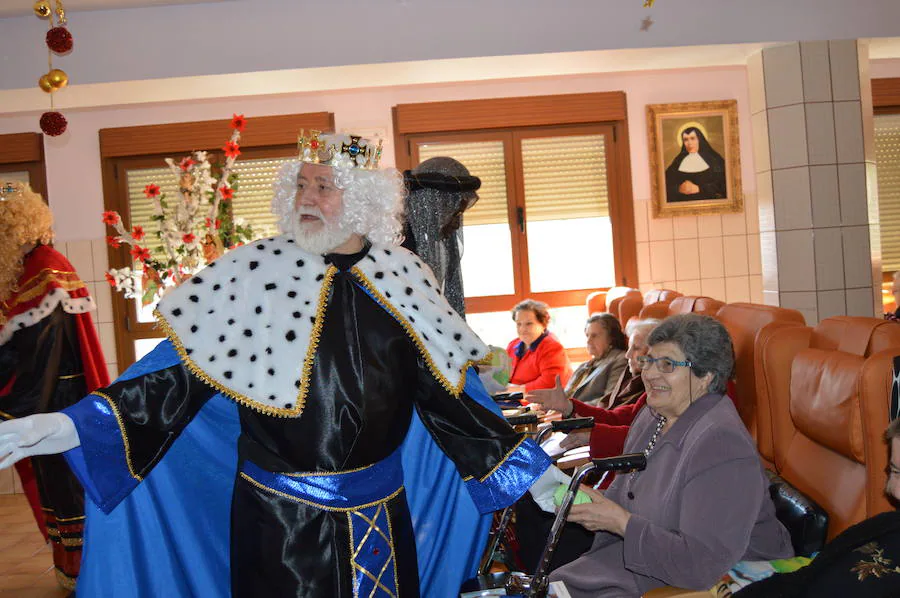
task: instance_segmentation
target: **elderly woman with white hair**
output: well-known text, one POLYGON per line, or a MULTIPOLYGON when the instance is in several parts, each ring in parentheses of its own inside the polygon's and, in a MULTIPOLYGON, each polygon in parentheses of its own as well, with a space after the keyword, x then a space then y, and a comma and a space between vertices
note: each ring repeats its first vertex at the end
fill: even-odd
POLYGON ((731 341, 725 328, 711 317, 688 313, 666 319, 650 333, 648 354, 641 359, 648 404, 631 426, 625 445, 625 453, 643 452, 647 457, 646 470, 618 477, 604 494, 585 488, 593 502, 574 506, 568 519, 597 534, 589 552, 551 574, 551 580, 563 582, 573 598, 635 597, 665 584, 705 591, 740 560, 769 560, 793 555, 788 533, 775 517, 774 507, 768 494, 768 484, 752 440, 729 399, 724 394, 734 363, 731 341))

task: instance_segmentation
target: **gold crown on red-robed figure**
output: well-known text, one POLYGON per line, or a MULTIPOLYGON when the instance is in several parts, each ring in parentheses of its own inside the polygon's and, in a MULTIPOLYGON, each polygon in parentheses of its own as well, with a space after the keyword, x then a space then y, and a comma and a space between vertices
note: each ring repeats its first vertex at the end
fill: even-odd
POLYGON ((340 156, 346 156, 354 167, 371 170, 378 168, 382 153, 383 142, 379 139, 376 145, 360 136, 349 134, 324 134, 320 131, 310 130, 308 135, 302 128, 298 137, 298 156, 301 162, 331 165, 333 161, 340 156))

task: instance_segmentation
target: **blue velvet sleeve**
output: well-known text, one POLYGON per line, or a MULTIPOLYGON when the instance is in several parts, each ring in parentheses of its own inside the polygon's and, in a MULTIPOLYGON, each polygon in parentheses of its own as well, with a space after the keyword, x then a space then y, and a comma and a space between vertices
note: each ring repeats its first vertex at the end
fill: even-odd
POLYGON ((65 453, 65 457, 93 502, 105 512, 109 512, 142 480, 162 457, 183 429, 215 391, 203 384, 184 368, 172 344, 167 340, 161 342, 154 350, 130 368, 109 387, 97 391, 62 412, 74 420, 81 446, 65 453))

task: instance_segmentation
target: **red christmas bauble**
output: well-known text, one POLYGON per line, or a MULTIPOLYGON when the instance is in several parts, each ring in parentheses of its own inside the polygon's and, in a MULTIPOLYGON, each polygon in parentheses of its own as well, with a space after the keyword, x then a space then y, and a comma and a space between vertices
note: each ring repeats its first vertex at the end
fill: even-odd
POLYGON ((66 27, 58 26, 50 29, 46 35, 46 43, 50 50, 57 54, 65 54, 71 51, 73 47, 73 37, 66 27))
POLYGON ((50 136, 58 136, 65 132, 67 127, 67 119, 59 112, 53 111, 43 113, 40 119, 40 127, 43 132, 50 136))

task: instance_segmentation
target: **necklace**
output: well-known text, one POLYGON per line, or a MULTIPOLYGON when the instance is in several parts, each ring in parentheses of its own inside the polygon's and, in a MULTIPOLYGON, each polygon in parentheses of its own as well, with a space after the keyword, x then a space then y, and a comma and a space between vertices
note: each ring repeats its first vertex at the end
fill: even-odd
MULTIPOLYGON (((647 446, 643 451, 644 456, 647 458, 651 455, 660 436, 663 428, 667 422, 667 418, 662 415, 656 414, 657 423, 654 431, 648 442, 647 446)), ((633 500, 634 498, 634 494, 630 489, 634 484, 638 471, 635 471, 631 473, 628 485, 629 489, 627 493, 628 499, 633 500)))

